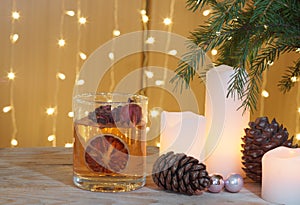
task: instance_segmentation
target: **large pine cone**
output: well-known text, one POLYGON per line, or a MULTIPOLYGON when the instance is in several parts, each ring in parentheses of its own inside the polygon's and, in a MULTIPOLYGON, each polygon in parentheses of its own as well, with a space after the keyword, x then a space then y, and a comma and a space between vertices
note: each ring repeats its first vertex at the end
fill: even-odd
POLYGON ((182 153, 178 154, 174 154, 174 152, 168 152, 168 153, 161 155, 156 161, 153 166, 153 171, 152 177, 154 182, 160 187, 166 190, 177 192, 189 195, 195 194, 207 188, 210 184, 210 178, 206 170, 206 166, 194 158, 186 155, 182 153))
POLYGON ((262 167, 261 160, 264 154, 270 150, 280 146, 284 146, 292 148, 298 147, 298 145, 293 145, 293 137, 288 139, 289 134, 286 128, 283 128, 283 125, 278 124, 274 118, 270 124, 267 117, 260 117, 255 120, 255 122, 249 122, 249 128, 245 128, 245 135, 242 139, 245 144, 242 144, 243 150, 242 149, 243 156, 242 158, 244 167, 242 168, 245 172, 247 177, 248 177, 256 182, 261 182, 262 174, 262 167))

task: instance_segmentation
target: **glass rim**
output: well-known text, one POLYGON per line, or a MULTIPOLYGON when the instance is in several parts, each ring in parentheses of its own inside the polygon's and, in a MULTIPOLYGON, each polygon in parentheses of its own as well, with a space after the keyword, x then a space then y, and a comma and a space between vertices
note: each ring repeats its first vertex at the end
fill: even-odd
POLYGON ((103 103, 107 104, 107 103, 111 104, 130 103, 140 103, 147 102, 148 98, 148 97, 145 96, 140 94, 122 93, 120 92, 97 92, 95 93, 89 92, 85 93, 83 93, 75 96, 74 95, 73 100, 80 103, 99 103, 99 104, 103 103), (111 100, 113 101, 98 100, 91 97, 96 97, 98 96, 102 97, 100 96, 106 97, 104 96, 110 97, 108 96, 124 97, 128 97, 123 99, 125 100, 111 100), (129 102, 128 99, 133 97, 140 100, 139 102, 129 102))

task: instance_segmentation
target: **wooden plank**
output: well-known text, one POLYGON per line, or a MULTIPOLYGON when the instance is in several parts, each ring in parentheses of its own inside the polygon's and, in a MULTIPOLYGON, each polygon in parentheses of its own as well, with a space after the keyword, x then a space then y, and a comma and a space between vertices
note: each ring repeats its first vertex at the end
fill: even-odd
POLYGON ((147 177, 147 185, 143 188, 135 191, 124 193, 99 193, 82 190, 74 186, 72 180, 72 149, 68 148, 44 148, 0 148, 0 204, 225 204, 239 204, 248 205, 263 204, 270 204, 260 198, 260 185, 253 183, 246 183, 244 188, 238 193, 234 193, 223 192, 216 194, 205 192, 201 195, 193 196, 189 196, 173 193, 169 193, 158 189, 151 179, 151 176, 147 177))
POLYGON ((22 163, 39 164, 39 165, 46 164, 67 164, 71 165, 72 163, 72 148, 56 147, 57 148, 49 147, 39 147, 35 148, 0 148, 0 159, 6 158, 6 161, 18 163, 22 163))

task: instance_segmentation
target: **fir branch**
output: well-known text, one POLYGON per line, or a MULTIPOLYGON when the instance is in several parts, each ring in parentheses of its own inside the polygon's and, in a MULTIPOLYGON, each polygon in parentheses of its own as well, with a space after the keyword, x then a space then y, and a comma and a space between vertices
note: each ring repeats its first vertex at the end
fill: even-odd
POLYGON ((298 59, 294 66, 290 66, 286 71, 286 72, 282 78, 279 82, 278 85, 280 90, 284 93, 288 92, 294 86, 297 81, 299 81, 300 75, 300 60, 298 59), (295 80, 292 79, 295 78, 295 80))
POLYGON ((234 68, 234 73, 228 83, 229 84, 228 89, 227 97, 231 96, 231 97, 235 99, 236 95, 238 99, 242 99, 244 96, 244 92, 242 92, 246 89, 244 87, 247 83, 248 75, 245 69, 246 68, 240 67, 238 68, 234 68))
POLYGON ((229 24, 232 20, 236 20, 238 17, 241 10, 245 5, 245 2, 247 1, 241 0, 239 1, 225 1, 217 3, 211 6, 213 11, 212 14, 207 23, 210 25, 211 29, 215 30, 217 32, 221 31, 223 26, 229 24))
POLYGON ((257 0, 259 1, 255 1, 254 6, 256 8, 256 12, 254 14, 250 19, 250 22, 255 22, 259 20, 262 22, 265 22, 267 16, 271 16, 270 14, 274 15, 274 13, 271 9, 270 11, 271 6, 274 2, 276 0, 265 1, 267 0, 257 0))
POLYGON ((257 61, 253 67, 252 65, 247 83, 248 85, 246 89, 246 90, 241 99, 243 99, 243 104, 240 106, 244 108, 244 111, 248 109, 252 111, 257 109, 256 105, 258 98, 259 93, 259 89, 258 86, 261 85, 262 77, 263 72, 269 67, 268 63, 270 63, 274 61, 274 54, 276 54, 276 48, 275 50, 271 50, 268 54, 264 53, 267 57, 267 59, 262 57, 258 57, 257 61))
MULTIPOLYGON (((184 79, 182 83, 189 84, 193 78, 198 65, 196 61, 202 61, 205 57, 205 53, 215 48, 219 50, 218 64, 226 64, 234 67, 234 74, 230 80, 227 95, 236 96, 244 101, 241 106, 245 109, 255 110, 262 78, 262 73, 269 68, 269 63, 278 59, 280 55, 286 52, 291 52, 300 47, 300 0, 272 0, 268 1, 262 0, 251 1, 241 0, 226 0, 222 1, 206 0, 187 0, 187 6, 191 11, 201 10, 204 6, 209 5, 213 11, 205 26, 200 26, 192 32, 189 38, 201 51, 201 55, 197 54, 197 49, 193 48, 191 52, 187 53, 180 62, 176 71, 178 76, 171 81, 178 83, 178 79, 184 79), (247 77, 246 70, 250 71, 247 77), (245 82, 245 77, 249 78, 245 82)), ((289 91, 293 84, 290 79, 295 76, 299 76, 300 57, 294 66, 290 67, 278 85, 283 92, 289 91)))
MULTIPOLYGON (((243 108, 243 112, 245 112, 247 110, 248 110, 252 111, 257 110, 257 101, 259 93, 259 88, 257 83, 252 83, 257 81, 253 79, 251 80, 254 82, 248 82, 247 87, 241 99, 243 100, 243 101, 241 105, 238 109, 239 109, 243 108)), ((258 80, 261 80, 261 76, 257 76, 258 80)))
POLYGON ((204 51, 191 41, 190 40, 187 44, 188 49, 191 51, 183 55, 179 62, 177 69, 175 70, 176 74, 170 81, 171 83, 175 83, 175 91, 180 85, 180 90, 182 91, 184 85, 187 89, 188 88, 190 83, 193 79, 197 72, 201 78, 205 77, 206 70, 205 65, 207 62, 205 61, 206 55, 204 51))
POLYGON ((212 4, 210 5, 212 5, 216 4, 216 0, 187 0, 186 7, 190 10, 194 12, 199 9, 200 11, 204 6, 212 4))

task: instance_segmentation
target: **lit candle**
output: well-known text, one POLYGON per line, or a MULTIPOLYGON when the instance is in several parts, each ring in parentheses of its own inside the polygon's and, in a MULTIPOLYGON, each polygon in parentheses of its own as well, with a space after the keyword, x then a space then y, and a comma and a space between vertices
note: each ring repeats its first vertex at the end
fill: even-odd
POLYGON ((176 153, 184 153, 189 156, 192 156, 200 161, 204 160, 203 159, 202 154, 204 146, 205 138, 205 120, 204 116, 198 115, 194 113, 190 112, 169 112, 163 111, 161 114, 161 123, 160 146, 160 154, 166 153, 170 151, 174 151, 176 153))
POLYGON ((243 109, 238 109, 241 105, 242 101, 236 98, 235 99, 231 96, 226 97, 228 92, 228 83, 234 72, 233 67, 222 65, 211 69, 207 72, 206 83, 206 101, 205 116, 207 121, 206 128, 206 141, 205 148, 206 152, 205 154, 206 158, 205 162, 209 173, 218 173, 225 177, 233 172, 242 175, 244 175, 242 168, 241 157, 241 147, 242 141, 241 139, 244 135, 244 129, 249 122, 250 114, 247 110, 243 114, 243 109))
POLYGON ((279 147, 265 153, 262 159, 262 198, 270 202, 289 205, 299 204, 300 200, 300 173, 299 175, 300 167, 300 148, 294 149, 295 148, 279 147))

